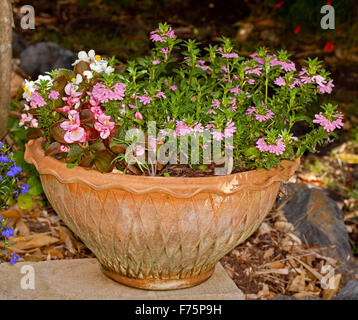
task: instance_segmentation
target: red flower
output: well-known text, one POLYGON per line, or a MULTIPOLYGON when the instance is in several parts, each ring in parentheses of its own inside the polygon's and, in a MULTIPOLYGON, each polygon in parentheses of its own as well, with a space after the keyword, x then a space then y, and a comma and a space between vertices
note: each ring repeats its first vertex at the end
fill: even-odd
POLYGON ((331 0, 327 0, 326 5, 331 5, 331 0))
POLYGON ((294 30, 294 34, 298 34, 300 32, 302 25, 298 25, 294 30))
POLYGON ((281 8, 284 3, 284 0, 280 1, 280 2, 276 4, 276 8, 281 8))
POLYGON ((327 41, 325 45, 323 50, 326 52, 327 52, 331 53, 334 49, 334 44, 331 42, 327 41))

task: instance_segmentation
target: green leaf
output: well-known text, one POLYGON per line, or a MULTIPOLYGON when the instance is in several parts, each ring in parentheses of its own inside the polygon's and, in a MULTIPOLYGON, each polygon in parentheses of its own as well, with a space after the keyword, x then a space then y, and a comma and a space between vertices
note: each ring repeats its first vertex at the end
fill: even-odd
POLYGON ((111 152, 108 150, 104 150, 100 151, 97 151, 94 156, 94 162, 97 168, 100 172, 111 172, 116 164, 113 163, 112 162, 115 157, 115 155, 111 152))
POLYGON ((27 184, 29 185, 29 190, 28 194, 34 196, 38 196, 43 194, 43 190, 41 182, 39 178, 37 177, 32 177, 27 180, 27 184))
POLYGON ((17 197, 17 202, 20 208, 24 210, 28 210, 32 208, 33 207, 33 203, 32 196, 28 194, 20 194, 18 198, 17 197))

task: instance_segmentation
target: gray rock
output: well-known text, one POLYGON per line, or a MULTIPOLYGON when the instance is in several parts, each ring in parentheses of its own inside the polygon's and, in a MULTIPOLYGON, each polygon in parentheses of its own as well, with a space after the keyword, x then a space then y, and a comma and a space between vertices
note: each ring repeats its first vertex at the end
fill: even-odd
POLYGON ((333 298, 333 300, 358 300, 358 281, 356 280, 351 280, 346 283, 346 284, 339 292, 336 297, 333 298))
POLYGON ((27 47, 20 55, 21 63, 20 65, 21 69, 33 79, 37 78, 39 74, 43 74, 54 69, 61 68, 65 68, 72 69, 72 64, 76 59, 76 55, 71 51, 65 49, 54 43, 50 42, 40 42, 27 47))
POLYGON ((297 192, 292 199, 287 202, 283 209, 287 220, 293 224, 297 233, 303 242, 314 243, 326 248, 325 254, 344 262, 351 260, 352 252, 349 242, 347 230, 340 211, 335 201, 330 198, 320 189, 314 188, 310 189, 304 189, 297 192))
POLYGON ((18 58, 20 56, 21 52, 25 50, 27 47, 27 45, 23 38, 15 32, 13 32, 12 35, 12 44, 13 56, 14 58, 18 58))

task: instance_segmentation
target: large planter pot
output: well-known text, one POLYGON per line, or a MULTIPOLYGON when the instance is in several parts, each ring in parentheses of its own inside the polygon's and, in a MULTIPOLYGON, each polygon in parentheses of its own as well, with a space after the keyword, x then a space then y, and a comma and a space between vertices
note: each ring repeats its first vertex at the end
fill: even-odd
POLYGON ((118 282, 138 288, 163 290, 190 287, 198 284, 209 278, 214 270, 215 266, 222 257, 247 238, 256 230, 272 207, 277 195, 281 182, 290 179, 300 162, 282 161, 282 169, 250 171, 231 175, 196 178, 135 176, 112 173, 103 174, 99 172, 79 167, 68 169, 66 164, 44 154, 41 145, 41 139, 29 141, 26 147, 25 160, 35 165, 40 174, 44 190, 49 201, 64 222, 86 245, 96 256, 104 273, 118 282))

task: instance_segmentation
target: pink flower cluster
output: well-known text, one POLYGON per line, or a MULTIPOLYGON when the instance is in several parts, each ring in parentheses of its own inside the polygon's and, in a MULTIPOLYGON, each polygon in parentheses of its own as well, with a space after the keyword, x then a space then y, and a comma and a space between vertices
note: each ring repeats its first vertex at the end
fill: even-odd
POLYGON ((337 128, 339 129, 343 127, 343 121, 342 123, 343 118, 343 114, 339 113, 336 114, 332 116, 332 121, 329 120, 321 114, 323 113, 321 111, 320 113, 315 115, 315 120, 314 118, 313 123, 316 123, 324 127, 324 131, 325 130, 328 132, 333 131, 337 128))
POLYGON ((172 27, 169 27, 168 31, 165 33, 159 34, 160 32, 159 30, 155 30, 150 32, 150 38, 152 42, 167 42, 167 39, 170 38, 175 38, 175 34, 173 29, 172 31, 172 27))
MULTIPOLYGON (((270 109, 266 108, 265 107, 266 114, 255 114, 255 119, 259 121, 260 122, 266 121, 267 120, 272 119, 272 118, 274 114, 270 109)), ((257 109, 254 105, 246 110, 246 115, 250 115, 251 117, 256 111, 257 109)))
POLYGON ((118 82, 111 89, 107 88, 106 89, 105 83, 98 83, 94 86, 92 91, 91 96, 101 103, 105 103, 109 101, 110 100, 114 100, 119 101, 124 99, 125 92, 126 88, 126 85, 118 82))
POLYGON ((80 126, 81 125, 80 120, 79 113, 75 110, 70 110, 68 113, 68 117, 69 121, 65 121, 60 124, 60 127, 66 131, 65 136, 64 134, 64 139, 67 143, 84 142, 86 141, 86 134, 85 129, 80 126))
POLYGON ((267 151, 273 154, 280 155, 282 155, 285 150, 285 145, 282 138, 280 138, 276 140, 276 144, 268 145, 264 138, 259 138, 256 144, 256 148, 260 150, 261 152, 265 152, 267 151))

